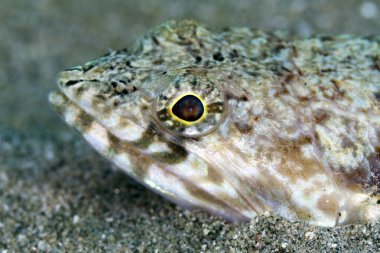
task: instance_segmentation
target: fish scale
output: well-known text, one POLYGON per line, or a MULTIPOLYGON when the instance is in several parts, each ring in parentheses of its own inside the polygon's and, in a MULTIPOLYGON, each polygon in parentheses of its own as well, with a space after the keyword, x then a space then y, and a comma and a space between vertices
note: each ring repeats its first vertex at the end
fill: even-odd
POLYGON ((154 28, 125 50, 113 51, 107 55, 60 73, 58 79, 59 91, 50 94, 50 101, 66 122, 77 129, 96 150, 138 181, 172 201, 187 208, 200 208, 233 221, 245 221, 265 212, 274 212, 289 220, 300 220, 323 226, 330 226, 380 220, 380 72, 378 61, 380 54, 380 36, 356 37, 347 35, 298 37, 279 32, 267 32, 245 28, 231 28, 218 33, 192 20, 166 22, 154 28), (176 104, 184 95, 198 99, 198 106, 203 106, 197 121, 190 123, 171 114, 171 106, 186 113, 186 103, 176 104))

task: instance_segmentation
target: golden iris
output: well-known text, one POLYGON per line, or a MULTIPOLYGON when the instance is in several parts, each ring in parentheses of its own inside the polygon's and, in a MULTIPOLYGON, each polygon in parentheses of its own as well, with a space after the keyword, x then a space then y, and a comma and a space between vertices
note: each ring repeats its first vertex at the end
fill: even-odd
POLYGON ((202 99, 198 96, 194 94, 186 94, 177 98, 172 104, 170 108, 170 114, 177 120, 187 125, 195 124, 202 120, 205 116, 206 112, 206 108, 202 99))

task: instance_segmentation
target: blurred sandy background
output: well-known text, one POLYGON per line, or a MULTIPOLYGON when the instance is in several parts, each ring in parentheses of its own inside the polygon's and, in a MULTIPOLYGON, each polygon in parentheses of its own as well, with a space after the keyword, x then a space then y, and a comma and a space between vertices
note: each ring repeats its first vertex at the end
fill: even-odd
POLYGON ((55 89, 55 75, 61 70, 95 58, 105 53, 108 48, 117 49, 127 47, 149 28, 169 19, 193 18, 216 30, 229 26, 248 26, 267 30, 280 29, 303 35, 349 33, 360 35, 378 34, 380 30, 380 1, 334 0, 309 1, 305 0, 258 0, 180 1, 158 0, 136 1, 98 0, 76 1, 41 0, 27 1, 0 0, 0 252, 24 251, 53 252, 75 251, 80 252, 100 251, 117 252, 153 251, 157 249, 161 252, 195 251, 228 252, 275 250, 282 252, 303 251, 365 251, 379 249, 379 225, 355 226, 333 229, 322 229, 289 223, 275 217, 259 219, 258 223, 233 226, 202 212, 185 212, 135 183, 126 176, 116 171, 90 148, 54 114, 47 101, 47 93, 55 89))

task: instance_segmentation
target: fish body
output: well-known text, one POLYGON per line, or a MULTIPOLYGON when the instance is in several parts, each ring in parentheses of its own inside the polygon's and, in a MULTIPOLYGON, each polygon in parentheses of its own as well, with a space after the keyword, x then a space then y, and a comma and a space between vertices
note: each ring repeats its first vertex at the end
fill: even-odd
POLYGON ((341 35, 333 37, 319 36, 300 38, 277 32, 266 32, 245 28, 232 28, 215 33, 193 20, 167 22, 154 28, 127 49, 112 52, 97 59, 61 72, 58 78, 59 91, 51 94, 49 99, 58 112, 69 125, 74 126, 95 149, 135 179, 167 198, 185 207, 204 209, 233 221, 245 221, 265 212, 274 212, 289 220, 303 220, 310 223, 325 226, 375 221, 380 219, 380 36, 360 37, 341 35))

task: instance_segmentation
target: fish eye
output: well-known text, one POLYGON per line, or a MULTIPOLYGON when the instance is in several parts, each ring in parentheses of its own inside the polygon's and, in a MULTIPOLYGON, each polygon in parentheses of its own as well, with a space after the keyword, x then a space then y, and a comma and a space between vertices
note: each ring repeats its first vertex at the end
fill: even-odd
POLYGON ((206 106, 202 98, 195 94, 185 94, 180 96, 174 101, 170 107, 170 113, 173 118, 185 124, 185 125, 189 125, 197 123, 204 119, 206 114, 206 106))
POLYGON ((199 137, 210 133, 218 127, 224 119, 227 111, 227 103, 224 91, 219 82, 206 72, 198 69, 189 69, 170 70, 166 75, 155 81, 157 86, 161 88, 157 91, 156 100, 154 106, 153 114, 155 121, 162 130, 185 137, 199 137))

